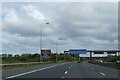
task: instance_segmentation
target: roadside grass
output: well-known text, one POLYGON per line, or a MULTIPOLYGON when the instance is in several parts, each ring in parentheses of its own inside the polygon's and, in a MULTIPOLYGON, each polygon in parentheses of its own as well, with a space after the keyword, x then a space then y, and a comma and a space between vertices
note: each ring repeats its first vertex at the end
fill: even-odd
POLYGON ((106 67, 113 68, 119 70, 120 70, 120 64, 112 63, 114 62, 109 63, 99 62, 89 62, 92 64, 98 65, 106 67))
POLYGON ((7 70, 19 68, 23 68, 28 67, 41 65, 48 64, 56 64, 65 63, 63 62, 56 62, 58 63, 54 62, 45 62, 47 63, 42 63, 30 64, 26 64, 14 65, 6 65, 2 66, 2 70, 7 70))

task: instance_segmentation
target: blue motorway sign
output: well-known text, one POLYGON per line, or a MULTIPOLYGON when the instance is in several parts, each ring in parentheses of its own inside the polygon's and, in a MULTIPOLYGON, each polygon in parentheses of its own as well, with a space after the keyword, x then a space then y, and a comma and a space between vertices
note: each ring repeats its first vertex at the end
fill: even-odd
POLYGON ((44 55, 43 58, 49 58, 49 56, 48 55, 44 55))
POLYGON ((86 54, 87 52, 87 50, 85 49, 70 49, 69 52, 71 54, 86 54))

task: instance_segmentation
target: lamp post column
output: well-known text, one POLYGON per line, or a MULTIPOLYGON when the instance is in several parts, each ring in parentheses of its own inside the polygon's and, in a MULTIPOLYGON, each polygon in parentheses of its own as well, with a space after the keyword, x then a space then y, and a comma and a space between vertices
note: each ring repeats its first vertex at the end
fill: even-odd
POLYGON ((41 35, 40 40, 40 62, 42 62, 42 25, 41 23, 40 32, 40 37, 41 35))
MULTIPOLYGON (((43 24, 41 24, 40 29, 40 62, 42 62, 43 61, 42 56, 42 30, 43 24)), ((44 24, 48 24, 50 23, 46 23, 44 24)))

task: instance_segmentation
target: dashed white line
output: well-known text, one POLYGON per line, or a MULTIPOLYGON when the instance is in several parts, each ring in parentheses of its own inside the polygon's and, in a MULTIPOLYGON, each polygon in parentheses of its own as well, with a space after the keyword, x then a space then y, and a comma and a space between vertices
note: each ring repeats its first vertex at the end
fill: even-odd
POLYGON ((71 68, 70 66, 69 69, 71 68))
POLYGON ((95 68, 90 68, 93 69, 95 68))
POLYGON ((60 78, 65 78, 63 76, 60 78))
POLYGON ((69 72, 65 71, 65 75, 66 74, 69 72))
POLYGON ((104 76, 107 75, 101 72, 99 73, 104 76))

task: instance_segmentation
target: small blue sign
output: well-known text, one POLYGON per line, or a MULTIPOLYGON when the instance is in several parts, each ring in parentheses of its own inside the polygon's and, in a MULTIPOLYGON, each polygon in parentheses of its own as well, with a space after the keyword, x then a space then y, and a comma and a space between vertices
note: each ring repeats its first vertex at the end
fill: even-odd
POLYGON ((70 49, 69 52, 71 54, 86 54, 87 50, 85 49, 70 49))
POLYGON ((48 55, 44 55, 43 58, 49 58, 49 56, 48 55))

